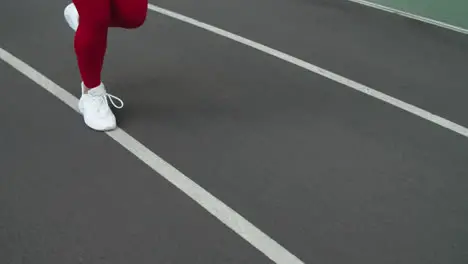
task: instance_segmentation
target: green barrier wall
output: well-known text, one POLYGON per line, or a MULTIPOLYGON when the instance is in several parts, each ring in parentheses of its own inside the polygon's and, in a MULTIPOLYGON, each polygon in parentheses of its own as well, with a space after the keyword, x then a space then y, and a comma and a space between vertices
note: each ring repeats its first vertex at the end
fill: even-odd
POLYGON ((368 0, 369 2, 373 2, 384 6, 400 10, 406 12, 429 18, 455 26, 468 29, 468 0, 368 0))

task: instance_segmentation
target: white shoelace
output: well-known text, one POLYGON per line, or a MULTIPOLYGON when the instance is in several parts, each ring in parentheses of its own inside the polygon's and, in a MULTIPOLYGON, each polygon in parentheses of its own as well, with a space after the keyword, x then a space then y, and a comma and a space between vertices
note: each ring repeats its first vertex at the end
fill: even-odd
POLYGON ((106 102, 108 97, 113 106, 117 108, 118 109, 122 109, 124 105, 124 104, 123 100, 122 100, 116 96, 107 93, 106 96, 106 102), (120 107, 116 105, 116 102, 115 104, 114 99, 118 101, 120 103, 120 107))
POLYGON ((93 98, 93 102, 99 106, 106 106, 108 105, 108 101, 110 101, 113 106, 118 109, 122 109, 124 105, 124 101, 119 98, 118 97, 108 93, 104 93, 106 94, 92 96, 91 98, 93 98), (114 100, 118 101, 120 104, 120 106, 115 103, 114 100))

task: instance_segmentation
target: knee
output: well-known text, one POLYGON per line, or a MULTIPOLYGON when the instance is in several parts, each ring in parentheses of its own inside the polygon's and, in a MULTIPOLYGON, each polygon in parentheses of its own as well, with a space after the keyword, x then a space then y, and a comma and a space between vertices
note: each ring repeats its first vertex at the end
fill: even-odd
POLYGON ((80 13, 79 22, 79 27, 86 28, 87 31, 99 31, 106 30, 109 26, 111 22, 111 14, 109 10, 102 9, 104 10, 97 12, 92 12, 87 10, 80 13))
POLYGON ((134 12, 131 14, 126 15, 128 16, 124 16, 123 21, 126 28, 133 29, 138 28, 142 26, 146 20, 147 16, 147 9, 136 12, 134 12))

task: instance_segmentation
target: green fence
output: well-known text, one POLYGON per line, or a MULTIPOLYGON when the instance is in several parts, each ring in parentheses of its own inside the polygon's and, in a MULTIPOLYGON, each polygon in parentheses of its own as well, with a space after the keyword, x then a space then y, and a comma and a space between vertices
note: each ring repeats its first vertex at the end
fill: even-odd
POLYGON ((439 21, 445 23, 468 30, 468 0, 369 0, 367 1, 413 14, 439 21))

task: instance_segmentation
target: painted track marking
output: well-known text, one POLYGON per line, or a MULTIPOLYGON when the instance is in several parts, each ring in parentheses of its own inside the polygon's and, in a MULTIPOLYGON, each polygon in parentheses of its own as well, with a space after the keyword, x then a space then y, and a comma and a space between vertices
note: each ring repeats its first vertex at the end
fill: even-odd
MULTIPOLYGON (((123 130, 119 128, 105 133, 160 175, 174 185, 228 227, 274 262, 280 264, 305 264, 301 260, 287 250, 235 211, 226 205, 164 160, 123 130)), ((78 99, 67 91, 30 66, 2 48, 0 48, 0 58, 12 67, 27 77, 52 94, 74 110, 78 112, 78 99)))
POLYGON ((169 10, 150 4, 149 3, 148 8, 153 11, 192 25, 199 28, 203 29, 245 45, 290 63, 331 80, 370 96, 374 98, 394 106, 454 132, 466 137, 468 137, 468 128, 465 127, 413 105, 388 95, 352 80, 292 56, 280 51, 243 37, 219 28, 197 20, 169 10))

